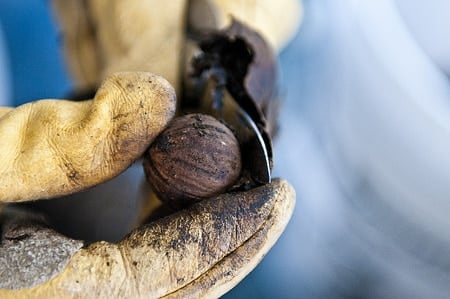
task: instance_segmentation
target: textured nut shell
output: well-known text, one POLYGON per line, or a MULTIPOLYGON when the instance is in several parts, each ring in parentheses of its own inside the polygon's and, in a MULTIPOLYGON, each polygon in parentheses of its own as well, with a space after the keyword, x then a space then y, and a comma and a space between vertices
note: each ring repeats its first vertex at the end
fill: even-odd
POLYGON ((77 252, 72 258, 64 271, 51 280, 39 286, 15 291, 0 289, 0 298, 155 298, 167 295, 169 298, 190 297, 217 297, 224 293, 240 281, 248 272, 252 270, 278 238, 288 222, 294 208, 295 194, 291 186, 283 180, 276 179, 271 183, 246 192, 223 194, 210 200, 206 200, 196 204, 190 208, 140 228, 118 244, 99 242, 77 252))
POLYGON ((100 81, 112 72, 123 71, 149 71, 165 77, 177 90, 179 85, 180 60, 184 42, 186 0, 159 1, 155 0, 92 0, 88 1, 72 0, 53 0, 55 12, 61 28, 66 55, 70 69, 80 89, 96 87, 100 81))
POLYGON ((111 74, 103 83, 93 101, 75 102, 60 100, 43 100, 26 104, 11 110, 0 118, 0 153, 0 202, 12 202, 54 197, 82 190, 110 179, 123 171, 140 156, 173 116, 175 111, 176 101, 174 90, 164 78, 148 73, 130 73, 111 74))
POLYGON ((166 200, 174 206, 182 206, 188 204, 192 200, 196 201, 222 193, 237 180, 241 170, 241 160, 239 144, 232 131, 212 116, 199 114, 190 114, 174 119, 170 124, 154 141, 144 156, 144 168, 148 180, 162 200, 166 200))
POLYGON ((231 22, 233 17, 246 24, 262 34, 269 42, 273 48, 279 51, 288 43, 298 29, 302 16, 302 10, 301 1, 297 0, 278 0, 280 1, 266 0, 253 1, 245 0, 192 0, 190 3, 190 8, 188 20, 189 24, 192 28, 197 30, 212 29, 222 29, 228 26, 231 22))

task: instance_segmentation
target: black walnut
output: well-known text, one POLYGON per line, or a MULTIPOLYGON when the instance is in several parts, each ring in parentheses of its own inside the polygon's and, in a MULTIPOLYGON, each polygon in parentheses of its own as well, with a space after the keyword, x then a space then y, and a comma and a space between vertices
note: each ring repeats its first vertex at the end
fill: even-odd
POLYGON ((148 181, 160 199, 176 209, 184 208, 194 202, 223 193, 238 179, 242 167, 239 143, 231 130, 225 125, 212 116, 201 114, 190 114, 174 119, 169 125, 155 140, 144 155, 144 169, 148 181))

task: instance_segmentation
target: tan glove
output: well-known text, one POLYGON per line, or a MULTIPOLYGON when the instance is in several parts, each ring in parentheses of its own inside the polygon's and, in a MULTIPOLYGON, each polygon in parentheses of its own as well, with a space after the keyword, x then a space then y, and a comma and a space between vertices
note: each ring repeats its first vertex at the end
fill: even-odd
MULTIPOLYGON (((95 87, 101 85, 94 100, 76 103, 65 101, 43 101, 27 104, 15 109, 0 108, 1 155, 0 160, 0 202, 14 202, 56 197, 81 191, 117 176, 137 159, 171 118, 175 109, 174 91, 163 78, 147 73, 112 73, 119 70, 149 70, 161 74, 177 87, 183 53, 185 22, 187 9, 203 2, 211 6, 215 21, 190 25, 195 27, 224 26, 226 13, 220 1, 192 1, 189 6, 183 1, 171 1, 163 4, 158 1, 75 1, 54 1, 62 21, 68 60, 80 88, 95 87)), ((0 298, 95 298, 218 297, 234 286, 254 268, 281 234, 293 211, 295 194, 291 186, 283 180, 275 179, 269 184, 243 192, 225 194, 206 200, 180 212, 142 226, 118 243, 97 242, 88 246, 59 234, 51 229, 35 216, 24 213, 9 205, 0 212, 1 243, 0 248, 0 298)))
POLYGON ((144 151, 155 137, 165 126, 175 113, 176 96, 173 89, 164 78, 147 73, 130 73, 111 74, 99 89, 94 100, 81 102, 57 100, 43 100, 23 105, 8 112, 5 108, 0 120, 0 134, 2 138, 0 145, 0 172, 1 182, 0 202, 15 202, 55 197, 73 193, 101 183, 116 176, 130 166, 144 151))
POLYGON ((53 0, 57 18, 60 22, 68 64, 75 80, 77 89, 86 89, 95 88, 108 74, 118 71, 150 71, 166 78, 178 91, 180 86, 181 68, 185 55, 186 34, 188 30, 222 29, 230 24, 232 16, 261 32, 277 51, 282 49, 295 33, 301 18, 301 8, 299 0, 282 0, 278 1, 264 0, 259 1, 237 0, 177 0, 169 1, 147 0, 53 0))
MULTIPOLYGON (((0 250, 0 298, 98 298, 217 297, 231 288, 253 269, 278 238, 288 221, 293 209, 295 197, 293 189, 287 182, 277 179, 271 183, 245 192, 225 194, 206 200, 180 212, 140 227, 116 245, 100 241, 84 248, 82 242, 69 239, 53 231, 35 219, 8 207, 3 210, 0 219, 2 236, 0 250)), ((53 197, 83 190, 117 175, 133 161, 138 159, 147 146, 172 117, 175 105, 173 90, 163 78, 147 73, 118 73, 107 78, 92 101, 80 102, 45 100, 27 104, 14 109, 2 109, 0 120, 2 159, 0 171, 0 199, 3 203, 53 197)))

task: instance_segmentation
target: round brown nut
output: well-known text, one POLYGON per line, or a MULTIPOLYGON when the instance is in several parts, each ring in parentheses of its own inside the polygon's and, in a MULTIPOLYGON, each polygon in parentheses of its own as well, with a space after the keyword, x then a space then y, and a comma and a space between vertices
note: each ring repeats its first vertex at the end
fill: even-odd
POLYGON ((144 169, 148 181, 159 198, 174 208, 182 208, 192 203, 225 192, 238 178, 241 171, 241 155, 238 141, 230 129, 212 116, 201 114, 190 114, 174 119, 169 125, 154 141, 144 155, 144 169))

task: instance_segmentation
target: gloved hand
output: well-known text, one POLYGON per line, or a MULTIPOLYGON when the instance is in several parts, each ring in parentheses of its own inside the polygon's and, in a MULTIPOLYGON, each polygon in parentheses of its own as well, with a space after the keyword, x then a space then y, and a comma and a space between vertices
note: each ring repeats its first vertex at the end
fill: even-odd
POLYGON ((233 17, 259 31, 277 51, 282 49, 295 33, 301 18, 301 9, 299 0, 281 0, 276 2, 268 0, 257 1, 237 0, 179 0, 162 2, 154 0, 132 0, 128 1, 112 0, 53 0, 54 6, 61 28, 68 63, 78 90, 87 90, 94 88, 110 73, 118 71, 150 71, 166 78, 179 92, 182 67, 187 54, 186 47, 189 33, 213 29, 221 29, 229 25, 233 17))
MULTIPOLYGON (((118 243, 97 242, 90 245, 66 237, 50 229, 41 218, 21 211, 10 204, 3 208, 0 220, 2 238, 0 248, 0 298, 90 298, 218 297, 234 286, 254 268, 281 234, 291 215, 295 200, 294 189, 286 182, 276 178, 271 183, 245 191, 223 194, 196 204, 179 212, 141 226, 118 243)), ((44 100, 14 108, 0 108, 0 150, 0 202, 7 203, 52 198, 81 191, 115 177, 138 159, 175 113, 175 92, 168 82, 160 77, 144 72, 110 73, 121 70, 134 70, 133 65, 152 70, 154 64, 144 65, 132 63, 152 56, 149 44, 149 53, 144 51, 145 42, 135 56, 132 42, 141 36, 147 41, 141 26, 117 25, 116 30, 125 30, 130 43, 128 50, 114 58, 106 59, 108 51, 124 49, 120 43, 107 39, 102 42, 113 44, 105 47, 97 38, 101 38, 103 30, 114 30, 95 26, 95 35, 83 34, 85 25, 75 26, 82 39, 67 47, 68 53, 77 53, 68 62, 79 75, 79 87, 96 87, 102 81, 93 101, 75 102, 59 100, 44 100), (93 61, 102 65, 89 70, 93 61)), ((127 2, 127 8, 120 8, 121 3, 102 6, 102 1, 62 1, 58 3, 97 7, 97 13, 105 20, 135 20, 130 24, 138 24, 137 19, 121 12, 136 13, 144 18, 147 12, 140 7, 143 2, 127 2), (109 12, 120 12, 114 19, 109 12)), ((156 68, 176 86, 180 70, 176 66, 156 68)), ((154 50, 161 55, 171 54, 176 60, 157 58, 155 66, 161 61, 179 62, 183 54, 179 42, 172 50, 175 54, 154 50)), ((69 18, 75 15, 82 18, 94 15, 92 10, 59 10, 69 18)), ((183 35, 183 26, 162 27, 160 32, 172 32, 166 39, 183 35)), ((177 19, 187 7, 183 1, 180 7, 172 21, 177 19)), ((153 18, 171 14, 159 12, 153 18)), ((70 43, 71 34, 67 33, 65 42, 70 43)))

